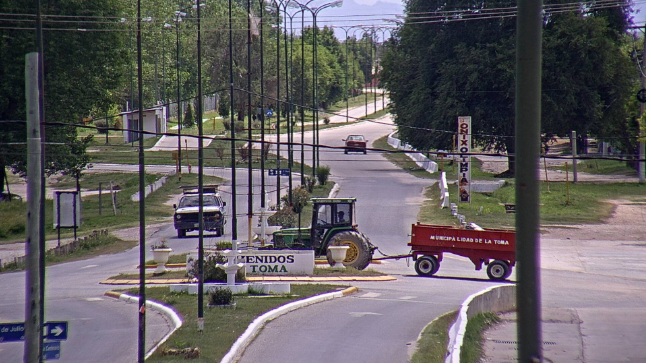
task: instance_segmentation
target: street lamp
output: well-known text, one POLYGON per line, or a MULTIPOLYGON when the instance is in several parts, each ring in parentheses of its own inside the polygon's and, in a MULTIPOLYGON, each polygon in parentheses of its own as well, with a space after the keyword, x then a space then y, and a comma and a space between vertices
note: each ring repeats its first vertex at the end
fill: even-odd
MULTIPOLYGON (((181 133, 182 125, 180 85, 180 62, 179 60, 180 44, 179 27, 183 17, 187 15, 186 13, 180 10, 175 11, 174 20, 176 28, 176 70, 177 92, 177 144, 177 174, 180 182, 181 176, 182 159, 181 156, 181 133)), ((165 24, 166 27, 172 25, 165 24)))
MULTIPOLYGON (((294 115, 293 86, 293 78, 294 74, 293 65, 293 40, 294 36, 293 27, 293 18, 301 11, 297 11, 290 15, 290 14, 284 11, 286 17, 288 17, 290 21, 290 29, 291 33, 290 38, 290 52, 288 60, 287 47, 287 39, 285 42, 286 74, 289 110, 288 113, 288 156, 289 178, 289 189, 288 194, 290 205, 292 204, 293 198, 293 180, 292 176, 293 162, 293 119, 294 115)), ((295 8, 297 3, 294 1, 289 1, 286 7, 295 8)), ((285 37, 287 37, 287 30, 285 30, 285 37)))
MULTIPOLYGON (((279 172, 280 170, 280 120, 281 114, 280 110, 281 108, 280 97, 281 99, 280 90, 280 36, 281 38, 280 18, 281 6, 283 6, 283 12, 286 13, 286 8, 288 4, 283 2, 282 0, 272 0, 276 8, 276 28, 277 32, 276 39, 276 114, 276 135, 277 139, 276 150, 276 181, 277 185, 276 192, 276 199, 277 207, 278 209, 281 199, 281 177, 279 172)), ((286 48, 286 38, 285 40, 285 50, 286 48)))
POLYGON ((318 111, 318 96, 317 92, 318 82, 317 75, 318 77, 318 54, 316 38, 317 26, 317 17, 319 12, 324 9, 332 7, 341 7, 343 4, 343 0, 337 0, 335 1, 329 2, 316 7, 311 8, 306 5, 300 4, 301 9, 311 13, 313 20, 313 98, 313 165, 313 172, 314 174, 319 165, 319 134, 318 111))
POLYGON ((345 63, 346 67, 345 76, 345 84, 346 92, 345 90, 346 112, 346 122, 350 121, 349 120, 349 96, 350 90, 348 82, 349 63, 348 62, 348 31, 356 26, 344 27, 338 26, 332 28, 338 28, 344 30, 345 34, 345 63))
MULTIPOLYGON (((382 32, 382 44, 381 42, 382 48, 381 46, 382 52, 382 56, 378 56, 377 51, 376 54, 376 58, 377 58, 381 59, 386 49, 385 31, 386 33, 388 30, 390 37, 391 35, 391 31, 395 28, 387 27, 378 27, 377 29, 381 30, 382 32)), ((385 107, 385 88, 383 88, 382 91, 382 109, 386 108, 385 107)), ((379 71, 379 64, 377 68, 379 71)))

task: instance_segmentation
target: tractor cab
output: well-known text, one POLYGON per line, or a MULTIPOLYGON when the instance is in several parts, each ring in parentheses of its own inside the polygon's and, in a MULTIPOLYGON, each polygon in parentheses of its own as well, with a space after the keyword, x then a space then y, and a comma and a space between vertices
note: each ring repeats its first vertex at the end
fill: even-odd
POLYGON ((344 265, 349 265, 359 269, 364 269, 370 262, 374 249, 367 237, 358 231, 355 216, 355 198, 312 198, 311 201, 313 206, 311 226, 306 228, 293 228, 281 229, 273 234, 273 244, 276 249, 290 248, 295 249, 313 249, 316 256, 326 256, 330 262, 328 246, 333 245, 348 245, 347 257, 344 261, 344 265))
POLYGON ((312 241, 321 243, 330 232, 335 231, 356 229, 357 225, 355 221, 354 208, 356 198, 312 198, 313 207, 311 231, 312 237, 312 241))

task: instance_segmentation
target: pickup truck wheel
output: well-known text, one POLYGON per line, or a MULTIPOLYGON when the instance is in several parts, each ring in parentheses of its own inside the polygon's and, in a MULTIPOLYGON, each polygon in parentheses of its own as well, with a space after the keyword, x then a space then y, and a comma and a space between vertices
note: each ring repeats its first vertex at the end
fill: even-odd
POLYGON ((423 276, 431 276, 435 274, 438 270, 440 266, 437 258, 433 256, 422 256, 417 259, 415 266, 415 269, 418 275, 423 276))
POLYGON ((180 238, 184 238, 186 235, 186 231, 183 229, 177 229, 177 237, 180 238))
MULTIPOLYGON (((343 263, 346 267, 350 266, 359 270, 365 269, 370 263, 372 256, 368 240, 359 233, 355 231, 346 231, 335 234, 330 240, 328 245, 342 246, 346 244, 349 248, 346 253, 346 256, 343 263)), ((329 264, 332 266, 335 264, 328 249, 326 255, 329 264)))
POLYGON ((511 269, 508 263, 504 261, 500 260, 494 260, 488 264, 487 271, 488 276, 492 280, 505 280, 511 273, 511 269))

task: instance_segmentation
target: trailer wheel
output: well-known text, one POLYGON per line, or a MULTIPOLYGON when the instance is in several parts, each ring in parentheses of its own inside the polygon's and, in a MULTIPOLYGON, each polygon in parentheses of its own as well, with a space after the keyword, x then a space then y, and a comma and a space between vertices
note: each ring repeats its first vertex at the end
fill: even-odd
MULTIPOLYGON (((345 231, 336 234, 330 240, 328 245, 341 246, 346 245, 350 248, 346 251, 346 256, 343 263, 346 267, 350 266, 359 270, 363 270, 369 265, 372 258, 372 255, 368 240, 361 234, 355 231, 345 231)), ((328 249, 326 255, 329 264, 332 266, 336 263, 331 257, 331 253, 328 249)))
POLYGON ((417 260, 415 265, 415 269, 418 275, 423 276, 431 276, 435 274, 438 270, 440 266, 437 258, 433 256, 420 256, 417 260))
POLYGON ((502 260, 494 260, 488 264, 487 271, 488 276, 492 280, 504 280, 510 276, 511 272, 511 268, 508 263, 502 260))

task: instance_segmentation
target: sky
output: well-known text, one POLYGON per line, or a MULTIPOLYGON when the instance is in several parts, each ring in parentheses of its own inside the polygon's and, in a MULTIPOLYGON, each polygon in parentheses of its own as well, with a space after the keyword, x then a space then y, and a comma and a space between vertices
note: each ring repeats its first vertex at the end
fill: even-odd
MULTIPOLYGON (((326 25, 346 27, 364 25, 385 25, 392 24, 391 20, 397 19, 396 16, 404 15, 404 5, 403 0, 343 0, 343 5, 338 8, 327 8, 320 11, 317 16, 317 19, 319 27, 326 25)), ((633 6, 638 12, 635 16, 635 25, 644 25, 646 20, 646 0, 632 0, 633 6)), ((335 28, 335 34, 340 39, 345 39, 345 33, 343 29, 335 28)), ((311 0, 318 6, 327 3, 327 0, 311 0)), ((358 38, 360 35, 361 31, 357 31, 358 38)), ((352 31, 349 30, 349 36, 352 31)))

